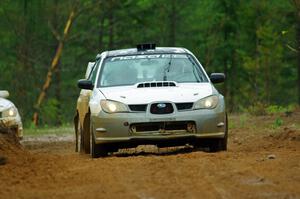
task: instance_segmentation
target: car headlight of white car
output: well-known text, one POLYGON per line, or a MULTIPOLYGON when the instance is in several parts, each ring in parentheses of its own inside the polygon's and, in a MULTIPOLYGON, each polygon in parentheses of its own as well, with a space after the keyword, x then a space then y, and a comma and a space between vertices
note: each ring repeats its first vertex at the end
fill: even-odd
POLYGON ((108 100, 101 100, 100 103, 101 106, 104 111, 108 113, 127 112, 128 112, 128 109, 126 105, 120 102, 108 100))
POLYGON ((216 107, 218 105, 219 101, 219 97, 216 95, 212 95, 201 99, 194 103, 194 109, 212 109, 216 107))
POLYGON ((2 117, 15 117, 17 115, 17 111, 15 107, 11 107, 7 109, 2 112, 2 117))

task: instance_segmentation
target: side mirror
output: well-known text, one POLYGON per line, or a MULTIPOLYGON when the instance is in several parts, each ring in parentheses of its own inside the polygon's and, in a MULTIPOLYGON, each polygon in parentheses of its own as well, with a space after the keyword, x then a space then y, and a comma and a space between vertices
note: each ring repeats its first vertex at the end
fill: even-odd
POLYGON ((77 84, 79 88, 89 90, 93 90, 94 85, 93 85, 92 81, 84 79, 81 79, 80 81, 79 79, 77 84))
POLYGON ((212 83, 221 83, 225 81, 225 74, 223 73, 213 73, 210 75, 210 79, 212 83))
POLYGON ((0 97, 3 98, 8 98, 9 96, 9 92, 5 90, 0 90, 0 97))

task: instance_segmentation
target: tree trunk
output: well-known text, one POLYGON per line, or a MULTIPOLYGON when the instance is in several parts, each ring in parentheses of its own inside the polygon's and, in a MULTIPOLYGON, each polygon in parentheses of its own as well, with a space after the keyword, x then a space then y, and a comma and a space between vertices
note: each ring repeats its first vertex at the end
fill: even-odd
POLYGON ((34 125, 38 126, 38 116, 40 107, 42 103, 46 96, 48 90, 50 86, 52 80, 52 76, 58 66, 59 62, 61 56, 65 41, 70 31, 75 15, 74 9, 73 8, 69 15, 68 19, 66 23, 62 37, 58 42, 59 42, 56 51, 55 55, 52 60, 51 65, 46 76, 45 81, 43 85, 42 89, 39 95, 36 103, 34 107, 35 109, 35 111, 33 115, 33 121, 34 125))
MULTIPOLYGON (((228 65, 228 53, 226 49, 228 48, 228 44, 227 46, 229 36, 229 32, 228 28, 226 24, 228 22, 225 22, 223 29, 223 45, 225 45, 225 52, 223 54, 223 69, 226 76, 230 75, 229 74, 228 65)), ((224 90, 224 96, 227 102, 228 102, 229 93, 228 90, 228 81, 225 81, 224 83, 224 87, 223 92, 224 90)), ((225 15, 227 15, 228 11, 227 10, 227 6, 226 1, 223 1, 222 3, 225 11, 225 15)))
POLYGON ((114 28, 115 24, 114 17, 114 13, 115 7, 114 2, 113 0, 109 0, 108 3, 108 39, 109 39, 108 43, 108 47, 111 51, 114 47, 114 28))
MULTIPOLYGON (((57 102, 60 102, 61 100, 61 71, 60 62, 59 62, 55 71, 55 98, 57 102)), ((56 31, 58 28, 58 12, 59 14, 58 5, 58 0, 55 0, 54 3, 55 8, 54 9, 53 26, 56 31)), ((56 119, 55 123, 58 127, 59 126, 62 124, 61 103, 57 103, 56 106, 56 111, 57 109, 56 115, 56 119)))
MULTIPOLYGON (((28 1, 26 0, 24 0, 23 11, 23 17, 24 21, 23 26, 23 42, 22 42, 20 51, 21 57, 22 66, 21 73, 25 72, 26 71, 30 71, 30 65, 28 61, 30 45, 31 43, 29 40, 29 34, 30 36, 28 29, 29 31, 30 18, 28 15, 28 1)), ((31 84, 27 81, 25 82, 19 82, 20 88, 21 88, 19 94, 22 96, 24 96, 26 88, 28 88, 28 84, 31 84)), ((26 103, 25 101, 26 105, 28 103, 28 99, 25 99, 26 103)))
POLYGON ((296 35, 297 33, 296 37, 297 41, 296 43, 298 47, 297 49, 297 53, 298 67, 298 105, 300 105, 300 1, 298 1, 297 18, 297 28, 296 35))
POLYGON ((171 0, 171 10, 169 14, 170 25, 169 36, 169 46, 175 46, 176 44, 176 17, 177 19, 176 12, 176 4, 175 0, 171 0))
MULTIPOLYGON (((300 47, 298 47, 298 105, 300 105, 300 47)), ((300 39, 300 35, 299 37, 300 33, 300 24, 297 26, 299 26, 298 29, 298 46, 300 46, 300 41, 299 43, 300 39)))
POLYGON ((113 10, 112 5, 109 13, 109 19, 108 17, 109 23, 109 42, 108 47, 111 51, 114 47, 114 18, 112 8, 113 10))
POLYGON ((103 32, 104 28, 104 16, 103 14, 100 18, 100 22, 99 37, 99 49, 101 52, 104 48, 105 49, 103 45, 103 37, 104 33, 103 35, 104 31, 103 32))

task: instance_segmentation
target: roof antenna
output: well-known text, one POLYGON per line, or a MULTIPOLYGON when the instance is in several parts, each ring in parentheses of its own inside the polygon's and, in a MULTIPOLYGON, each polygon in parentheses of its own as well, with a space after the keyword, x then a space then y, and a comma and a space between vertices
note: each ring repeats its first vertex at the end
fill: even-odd
POLYGON ((151 50, 155 50, 156 46, 156 44, 154 43, 147 43, 145 44, 137 44, 137 50, 140 51, 151 50))

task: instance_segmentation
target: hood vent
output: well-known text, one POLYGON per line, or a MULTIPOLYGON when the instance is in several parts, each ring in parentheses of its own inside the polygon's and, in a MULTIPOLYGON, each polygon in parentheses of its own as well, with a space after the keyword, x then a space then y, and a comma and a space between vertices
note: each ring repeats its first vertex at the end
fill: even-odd
POLYGON ((139 83, 137 86, 137 88, 141 88, 156 87, 173 87, 177 86, 176 83, 177 82, 169 81, 162 81, 158 82, 147 82, 139 83))

